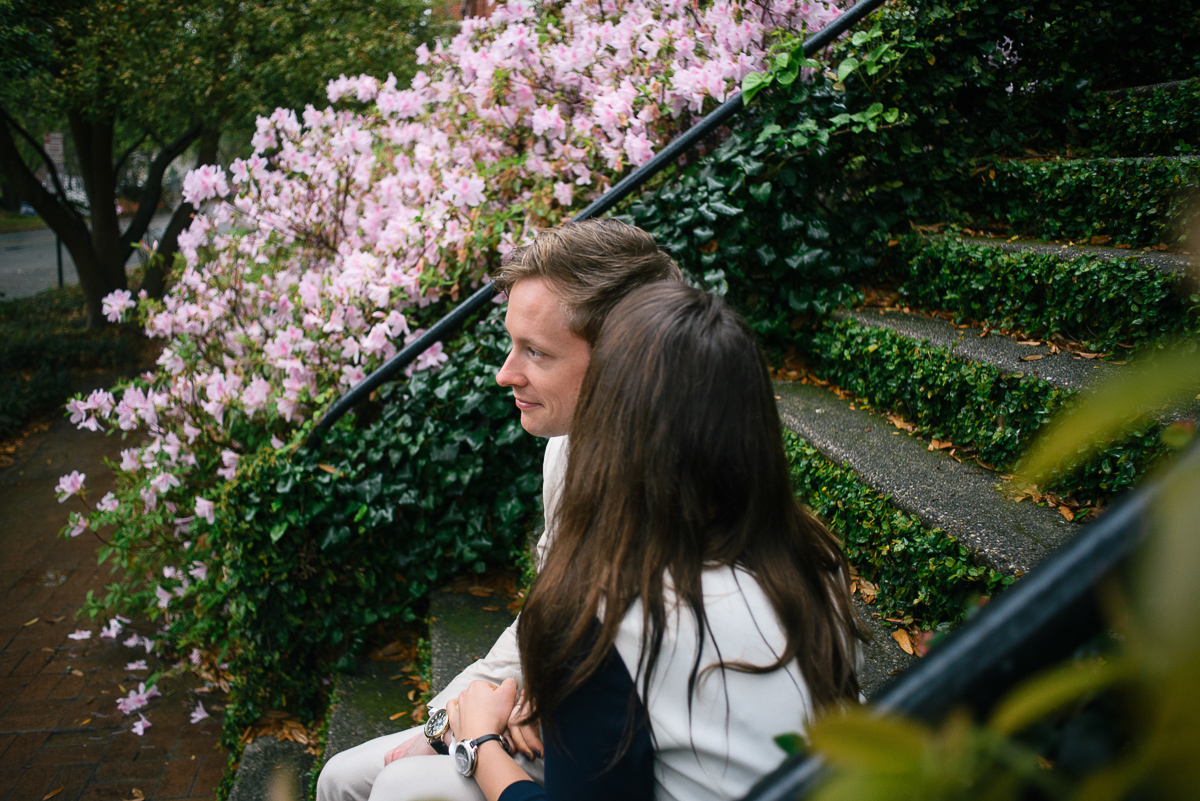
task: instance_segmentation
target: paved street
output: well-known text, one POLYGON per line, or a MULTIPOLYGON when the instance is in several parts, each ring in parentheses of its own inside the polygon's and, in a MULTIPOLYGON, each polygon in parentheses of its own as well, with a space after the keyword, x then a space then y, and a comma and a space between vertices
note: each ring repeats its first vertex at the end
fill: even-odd
POLYGON ((122 440, 76 429, 60 418, 45 431, 31 434, 15 454, 15 463, 0 470, 0 801, 158 799, 210 799, 225 770, 227 755, 218 745, 222 699, 215 693, 199 694, 196 679, 165 679, 158 684, 163 695, 139 711, 152 723, 141 737, 132 730, 139 714, 123 715, 115 702, 143 681, 159 661, 142 647, 123 644, 133 633, 155 638, 156 624, 134 620, 114 639, 100 637, 101 622, 75 617, 89 589, 99 594, 112 578, 109 566, 96 565, 97 538, 89 532, 70 540, 57 535, 72 507, 83 508, 77 498, 60 505, 53 494, 59 476, 74 469, 86 473, 89 505, 111 488, 113 479, 101 460, 118 458, 122 440), (212 716, 193 725, 189 715, 201 699, 212 716), (78 629, 91 631, 90 638, 77 640, 67 636, 78 629), (146 659, 146 670, 132 664, 146 659))
MULTIPOLYGON (((57 285, 56 237, 50 229, 15 233, 0 233, 0 292, 6 298, 28 297, 57 285)), ((78 284, 74 263, 67 249, 62 247, 64 284, 78 284)), ((150 227, 149 234, 152 239, 159 237, 169 221, 169 215, 163 214, 155 217, 150 227)), ((127 269, 131 269, 139 263, 136 254, 128 261, 127 269)))

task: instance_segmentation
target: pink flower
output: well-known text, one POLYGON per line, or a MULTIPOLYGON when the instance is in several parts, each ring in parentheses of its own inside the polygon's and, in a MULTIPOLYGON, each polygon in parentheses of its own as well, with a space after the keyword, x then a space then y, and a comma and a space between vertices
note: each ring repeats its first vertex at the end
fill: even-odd
POLYGON ((194 724, 198 723, 204 719, 209 718, 209 715, 203 706, 202 702, 198 701, 196 706, 191 713, 190 722, 194 724))
POLYGON ((140 644, 141 636, 136 633, 134 633, 122 643, 127 647, 136 647, 140 644))
POLYGON ((106 512, 116 511, 119 507, 119 503, 114 493, 108 491, 96 505, 96 507, 99 511, 106 512))
POLYGON ((74 640, 81 640, 90 639, 93 633, 89 630, 76 630, 76 631, 67 635, 68 638, 74 640))
POLYGON ((59 493, 58 501, 61 503, 82 490, 86 475, 77 471, 73 471, 68 475, 61 477, 59 482, 55 489, 56 493, 59 493))
POLYGON ((195 502, 195 512, 196 516, 204 519, 208 524, 212 525, 215 519, 214 506, 213 502, 200 497, 196 495, 195 502))
POLYGON ((171 488, 180 486, 180 482, 179 478, 172 474, 163 472, 156 475, 150 482, 150 486, 160 493, 167 493, 171 488))
POLYGON ((224 449, 221 454, 222 462, 224 466, 216 471, 217 475, 231 482, 236 474, 239 457, 236 453, 228 449, 224 449))
POLYGON ((449 203, 455 206, 463 206, 472 207, 480 205, 487 198, 483 192, 485 185, 483 179, 477 176, 455 176, 446 181, 446 198, 449 203))
POLYGON ((100 633, 101 638, 111 638, 115 639, 122 629, 123 627, 120 621, 113 617, 100 633))
POLYGON ((564 207, 569 207, 573 200, 573 188, 571 184, 560 182, 555 182, 553 189, 553 194, 557 202, 564 207))
POLYGON ((127 663, 124 669, 127 671, 149 670, 147 662, 144 660, 138 660, 127 663))
POLYGON ((224 171, 219 167, 212 165, 202 165, 190 171, 184 179, 183 188, 183 199, 192 205, 198 207, 205 201, 214 197, 220 197, 228 194, 229 190, 224 171))
POLYGON ((131 730, 133 733, 139 736, 143 736, 145 729, 153 725, 139 712, 139 720, 132 725, 131 730))
POLYGON ((136 302, 132 300, 132 293, 128 290, 115 290, 102 299, 102 310, 109 322, 118 323, 122 320, 124 311, 136 307, 136 302))
POLYGON ((74 538, 78 536, 89 527, 89 520, 76 512, 72 512, 69 517, 68 525, 72 527, 68 530, 68 536, 74 538))

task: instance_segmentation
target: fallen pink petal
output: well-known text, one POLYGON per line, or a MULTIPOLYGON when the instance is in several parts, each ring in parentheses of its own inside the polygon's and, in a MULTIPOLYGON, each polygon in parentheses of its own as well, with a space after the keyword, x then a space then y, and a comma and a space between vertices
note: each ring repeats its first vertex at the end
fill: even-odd
POLYGON ((198 723, 203 720, 210 717, 206 710, 204 708, 202 702, 198 701, 195 708, 191 712, 190 722, 194 724, 198 723))
POLYGON ((139 736, 143 736, 145 729, 151 727, 153 724, 149 721, 143 715, 139 713, 139 720, 132 725, 131 730, 133 733, 139 736))
POLYGON ((67 635, 68 639, 79 640, 83 640, 88 639, 92 636, 92 632, 89 630, 77 630, 67 635))

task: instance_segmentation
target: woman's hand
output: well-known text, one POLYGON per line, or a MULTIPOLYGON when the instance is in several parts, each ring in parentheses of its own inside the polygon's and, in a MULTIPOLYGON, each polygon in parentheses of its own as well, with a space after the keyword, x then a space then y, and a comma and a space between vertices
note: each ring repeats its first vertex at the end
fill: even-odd
POLYGON ((489 682, 478 680, 472 682, 458 697, 446 704, 450 727, 457 740, 471 740, 487 734, 502 734, 508 726, 510 716, 516 704, 517 682, 510 678, 497 687, 489 682))
POLYGON ((542 757, 542 750, 543 746, 537 726, 529 723, 523 722, 529 712, 524 702, 524 692, 517 699, 508 721, 506 734, 516 750, 524 754, 531 760, 542 757))

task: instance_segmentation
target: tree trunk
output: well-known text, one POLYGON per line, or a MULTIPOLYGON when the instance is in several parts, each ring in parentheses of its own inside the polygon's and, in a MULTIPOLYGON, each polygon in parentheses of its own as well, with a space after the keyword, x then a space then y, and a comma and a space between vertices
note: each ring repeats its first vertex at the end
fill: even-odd
MULTIPOLYGON (((181 201, 162 236, 157 249, 147 266, 142 287, 152 298, 161 298, 165 292, 166 284, 178 250, 178 237, 190 224, 192 216, 196 210, 189 202, 181 201)), ((200 135, 197 165, 216 164, 219 138, 219 130, 207 129, 200 135)))
MULTIPOLYGON (((50 161, 35 138, 23 129, 4 109, 0 108, 0 171, 13 186, 21 199, 29 203, 61 240, 71 254, 86 301, 88 328, 98 328, 108 324, 102 312, 102 299, 115 290, 128 288, 125 267, 135 243, 144 235, 161 192, 161 182, 166 169, 201 133, 200 125, 194 126, 161 151, 154 161, 147 182, 148 207, 138 214, 122 234, 115 206, 116 175, 113 164, 113 122, 111 118, 88 119, 76 112, 67 113, 90 206, 90 224, 65 198, 50 161), (15 143, 14 134, 24 139, 40 156, 58 186, 55 192, 47 190, 24 161, 15 143)), ((183 230, 179 225, 173 237, 183 230)))

